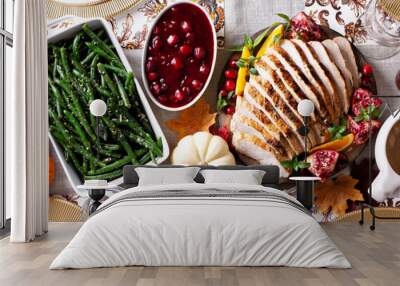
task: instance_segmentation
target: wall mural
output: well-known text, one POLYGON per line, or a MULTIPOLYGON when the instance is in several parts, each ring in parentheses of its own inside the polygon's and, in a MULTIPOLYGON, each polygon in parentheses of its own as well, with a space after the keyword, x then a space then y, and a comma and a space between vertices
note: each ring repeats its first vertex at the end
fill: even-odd
MULTIPOLYGON (((279 165, 284 191, 293 194, 295 190, 289 176, 316 176, 322 181, 316 185, 314 215, 319 221, 327 222, 341 220, 357 213, 357 201, 368 200, 368 160, 374 160, 365 155, 370 129, 373 135, 378 134, 383 122, 385 104, 374 96, 376 85, 371 66, 362 58, 356 49, 353 55, 350 43, 329 28, 319 26, 312 19, 316 14, 315 5, 336 9, 337 1, 306 1, 310 13, 300 13, 292 18, 282 14, 282 20, 256 36, 245 36, 243 45, 235 48, 221 73, 217 92, 202 96, 211 78, 217 54, 213 50, 214 45, 224 48, 224 0, 194 1, 200 6, 186 6, 183 13, 179 4, 172 9, 165 8, 180 1, 164 0, 126 1, 127 6, 110 5, 109 1, 61 1, 49 0, 49 112, 51 143, 49 182, 53 200, 66 200, 75 211, 86 207, 87 200, 74 191, 84 179, 120 180, 123 165, 152 163, 195 164, 271 164, 279 165), (145 49, 143 85, 137 80, 128 64, 129 50, 145 49), (220 135, 227 143, 212 147, 219 151, 210 159, 200 151, 209 146, 204 142, 195 142, 193 135, 200 131, 209 132, 209 138, 220 135), (311 99, 313 109, 305 118, 298 105, 305 98, 311 99), (102 16, 106 21, 89 22, 78 29, 74 28, 77 23, 88 21, 71 15, 83 17, 102 16), (298 60, 306 61, 314 72, 293 67, 298 60), (269 59, 259 60, 269 47, 277 47, 269 59), (342 62, 332 55, 336 53, 347 58, 342 62), (311 49, 322 50, 326 53, 308 53, 311 49), (190 15, 196 15, 198 23, 192 21, 190 15), (167 139, 166 133, 173 134, 173 140, 167 139), (292 53, 301 53, 302 57, 295 57, 292 53), (163 115, 170 114, 175 111, 173 118, 163 115), (96 112, 104 114, 96 118, 96 112), (209 25, 210 31, 203 31, 209 25)), ((375 206, 400 207, 400 200, 394 192, 372 198, 375 206)), ((365 2, 347 1, 348 9, 360 14, 365 2)), ((388 135, 383 143, 390 142, 388 152, 400 144, 394 135, 388 135)), ((379 173, 374 161, 374 177, 379 173)), ((392 173, 400 173, 392 163, 392 173)), ((58 216, 62 220, 70 220, 68 216, 58 216)), ((321 15, 320 24, 326 23, 321 15)), ((394 134, 399 131, 387 131, 394 134)))

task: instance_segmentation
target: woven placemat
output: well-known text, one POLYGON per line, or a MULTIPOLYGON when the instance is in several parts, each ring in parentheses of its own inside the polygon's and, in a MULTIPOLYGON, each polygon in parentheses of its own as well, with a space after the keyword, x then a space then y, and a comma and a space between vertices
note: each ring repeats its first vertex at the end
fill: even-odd
POLYGON ((65 15, 72 15, 85 18, 100 17, 105 18, 114 16, 124 11, 133 7, 143 0, 89 0, 84 2, 80 2, 61 0, 47 0, 47 17, 50 19, 55 19, 61 17, 65 15))
POLYGON ((79 222, 84 220, 81 214, 81 209, 78 205, 61 198, 51 196, 49 199, 49 222, 79 222))
MULTIPOLYGON (((400 219, 400 208, 382 207, 378 207, 380 208, 375 208, 375 212, 377 216, 386 217, 397 217, 400 219)), ((353 222, 357 222, 360 220, 361 216, 361 210, 357 210, 339 217, 333 221, 331 222, 334 223, 353 222)), ((364 209, 364 215, 365 223, 370 223, 372 219, 372 214, 371 216, 370 212, 368 208, 364 209)), ((400 222, 400 220, 382 220, 377 219, 378 221, 383 222, 400 222)))
POLYGON ((380 0, 379 4, 382 6, 384 11, 391 17, 397 20, 398 21, 400 21, 400 1, 398 0, 380 0))

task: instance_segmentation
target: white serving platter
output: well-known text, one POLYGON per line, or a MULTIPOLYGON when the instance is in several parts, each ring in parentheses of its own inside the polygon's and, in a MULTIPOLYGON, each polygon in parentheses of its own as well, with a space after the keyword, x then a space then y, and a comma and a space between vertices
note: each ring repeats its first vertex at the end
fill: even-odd
MULTIPOLYGON (((91 19, 79 19, 79 21, 61 30, 53 30, 48 37, 48 43, 55 43, 61 40, 73 38, 81 29, 82 25, 86 23, 93 29, 103 28, 107 33, 121 60, 127 71, 133 71, 119 43, 109 25, 106 21, 100 18, 93 18, 91 19)), ((160 164, 168 158, 169 154, 169 147, 164 134, 152 110, 140 84, 136 77, 134 77, 135 84, 145 112, 149 120, 156 137, 161 138, 163 150, 162 156, 156 158, 155 162, 149 162, 148 165, 160 164)), ((62 149, 49 132, 49 137, 52 145, 70 183, 76 193, 82 197, 87 197, 88 195, 86 191, 79 190, 77 187, 82 184, 82 182, 74 168, 66 161, 62 149)), ((122 177, 120 177, 108 183, 115 185, 122 183, 122 177)), ((53 24, 50 22, 49 26, 53 24)))

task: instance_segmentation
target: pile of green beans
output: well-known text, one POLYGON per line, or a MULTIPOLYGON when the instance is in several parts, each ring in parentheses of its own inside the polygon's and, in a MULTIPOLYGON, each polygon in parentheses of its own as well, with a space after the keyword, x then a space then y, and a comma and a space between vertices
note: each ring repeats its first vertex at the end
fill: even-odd
POLYGON ((162 155, 162 144, 160 138, 156 138, 141 102, 135 85, 133 73, 126 70, 105 31, 101 29, 94 31, 85 23, 74 38, 54 44, 49 44, 49 74, 48 78, 49 94, 49 117, 50 131, 53 137, 62 148, 67 161, 74 166, 81 179, 103 179, 110 180, 122 176, 122 167, 127 164, 145 164, 162 155), (95 99, 103 99, 107 104, 107 113, 97 120, 89 111, 89 105, 95 99))

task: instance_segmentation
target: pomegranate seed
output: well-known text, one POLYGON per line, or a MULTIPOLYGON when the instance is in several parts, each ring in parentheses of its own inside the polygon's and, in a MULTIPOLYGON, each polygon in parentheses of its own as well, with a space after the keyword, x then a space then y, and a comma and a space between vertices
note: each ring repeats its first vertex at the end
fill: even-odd
POLYGON ((236 63, 237 61, 233 59, 232 58, 229 62, 228 66, 231 68, 237 69, 238 68, 236 63))
POLYGON ((199 72, 205 75, 208 75, 209 74, 209 70, 210 71, 208 66, 204 64, 202 64, 199 69, 199 72))
POLYGON ((235 111, 235 107, 231 105, 229 105, 226 109, 226 114, 231 115, 233 115, 235 111))
POLYGON ((231 80, 227 80, 225 83, 225 89, 228 93, 229 92, 234 90, 236 86, 235 81, 231 80))
POLYGON ((171 65, 174 69, 179 70, 183 68, 183 63, 181 59, 177 57, 173 57, 175 58, 172 58, 171 63, 171 65))
POLYGON ((183 45, 179 48, 179 51, 182 55, 187 56, 191 55, 192 53, 192 49, 189 45, 185 44, 183 45))
POLYGON ((195 38, 195 37, 194 33, 189 32, 185 34, 185 36, 187 43, 191 44, 192 43, 194 42, 195 38))
POLYGON ((236 79, 237 75, 237 74, 236 70, 235 70, 229 69, 231 70, 226 70, 225 73, 225 77, 228 79, 236 79))
POLYGON ((154 62, 152 61, 148 61, 146 64, 146 70, 149 72, 151 72, 155 70, 156 68, 156 66, 154 62))
POLYGON ((226 97, 228 94, 228 92, 224 90, 220 90, 219 95, 222 97, 226 97))
POLYGON ((148 75, 148 80, 153 81, 157 80, 158 78, 158 74, 155 72, 150 72, 148 75))
POLYGON ((167 101, 167 97, 165 96, 160 96, 157 98, 160 103, 165 104, 167 101))
POLYGON ((399 71, 396 76, 395 80, 397 88, 400 90, 400 71, 399 71))
POLYGON ((193 80, 191 83, 193 88, 196 90, 201 90, 203 86, 203 83, 201 81, 197 80, 193 80))
POLYGON ((162 42, 160 37, 159 36, 155 36, 152 41, 152 45, 153 49, 158 50, 162 47, 162 42))
POLYGON ((168 35, 167 42, 168 44, 172 46, 176 45, 178 43, 179 39, 177 35, 173 34, 169 36, 168 35))
POLYGON ((159 84, 153 84, 151 87, 151 91, 152 91, 154 95, 158 96, 160 94, 161 90, 161 88, 159 84))
POLYGON ((201 47, 196 47, 194 50, 194 57, 199 60, 203 59, 205 57, 206 53, 205 49, 201 47))
POLYGON ((175 92, 175 95, 174 96, 177 101, 182 101, 185 97, 185 95, 183 91, 179 89, 178 88, 175 92))
POLYGON ((184 33, 190 32, 191 30, 191 25, 190 23, 186 21, 182 21, 181 24, 181 28, 184 33))

